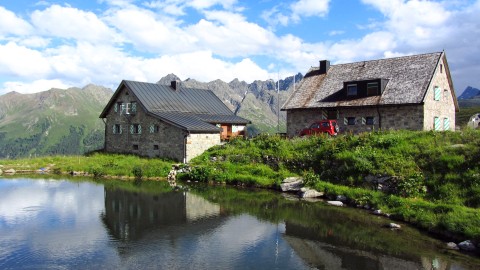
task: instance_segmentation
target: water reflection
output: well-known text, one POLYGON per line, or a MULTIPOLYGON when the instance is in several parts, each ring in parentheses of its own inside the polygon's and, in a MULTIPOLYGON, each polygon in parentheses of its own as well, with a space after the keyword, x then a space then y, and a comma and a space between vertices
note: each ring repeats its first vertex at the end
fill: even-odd
POLYGON ((117 239, 126 240, 133 240, 141 238, 143 234, 151 229, 161 226, 168 226, 179 225, 204 219, 216 217, 221 215, 221 207, 217 204, 211 203, 197 195, 186 192, 167 192, 159 194, 138 193, 120 189, 109 189, 105 188, 105 214, 102 218, 108 229, 111 235, 117 239))
POLYGON ((298 269, 478 269, 478 259, 462 257, 456 253, 448 254, 438 248, 441 242, 425 236, 407 227, 398 232, 382 229, 382 220, 353 209, 326 207, 321 204, 285 200, 276 193, 239 190, 229 188, 201 187, 192 187, 192 192, 173 192, 159 183, 147 182, 136 185, 130 182, 99 182, 35 179, 0 179, 0 269, 43 269, 47 268, 122 269, 298 269))

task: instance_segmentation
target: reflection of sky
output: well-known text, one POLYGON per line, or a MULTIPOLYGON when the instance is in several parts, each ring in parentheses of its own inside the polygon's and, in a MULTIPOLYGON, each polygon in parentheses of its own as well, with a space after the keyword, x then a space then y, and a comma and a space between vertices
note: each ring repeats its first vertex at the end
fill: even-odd
POLYGON ((45 267, 49 265, 72 267, 77 262, 85 262, 93 259, 108 251, 98 243, 106 243, 107 235, 99 218, 100 214, 104 209, 103 186, 97 186, 91 183, 76 183, 65 181, 36 179, 32 180, 23 179, 11 180, 0 179, 0 264, 0 268, 32 268, 45 267))

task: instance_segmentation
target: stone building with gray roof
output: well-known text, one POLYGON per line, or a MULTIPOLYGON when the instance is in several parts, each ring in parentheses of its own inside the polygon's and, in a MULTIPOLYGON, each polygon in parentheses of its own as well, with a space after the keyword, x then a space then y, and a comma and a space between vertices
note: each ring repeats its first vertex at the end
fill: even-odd
POLYGON ((340 127, 340 133, 350 132, 355 133, 377 130, 404 129, 413 130, 455 130, 455 114, 458 110, 458 105, 446 57, 445 52, 432 53, 343 64, 332 65, 326 60, 320 61, 319 67, 312 67, 305 76, 297 88, 288 99, 282 108, 287 114, 287 135, 290 137, 298 135, 299 131, 308 126, 315 121, 325 119, 336 119, 340 127))
POLYGON ((169 85, 123 80, 102 112, 100 116, 105 121, 105 142, 104 151, 113 153, 135 154, 141 156, 166 158, 186 162, 202 153, 207 149, 215 145, 220 144, 221 140, 241 135, 246 135, 246 126, 250 121, 235 115, 213 92, 209 90, 188 88, 181 86, 180 82, 174 81, 169 85))

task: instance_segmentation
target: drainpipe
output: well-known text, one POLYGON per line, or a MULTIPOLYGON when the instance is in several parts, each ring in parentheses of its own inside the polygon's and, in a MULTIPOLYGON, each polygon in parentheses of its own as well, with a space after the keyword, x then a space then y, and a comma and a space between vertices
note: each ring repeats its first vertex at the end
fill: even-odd
POLYGON ((184 151, 183 163, 186 164, 187 162, 186 163, 187 153, 187 138, 189 137, 190 133, 190 131, 186 131, 189 132, 185 135, 184 136, 184 149, 183 153, 184 151))
POLYGON ((377 108, 377 112, 379 120, 378 119, 379 124, 379 128, 380 130, 382 129, 382 125, 381 121, 382 123, 382 118, 380 113, 380 109, 378 105, 376 108, 377 108))
POLYGON ((107 126, 105 118, 101 118, 104 124, 105 129, 104 130, 104 143, 103 152, 106 152, 106 148, 107 134, 107 126))

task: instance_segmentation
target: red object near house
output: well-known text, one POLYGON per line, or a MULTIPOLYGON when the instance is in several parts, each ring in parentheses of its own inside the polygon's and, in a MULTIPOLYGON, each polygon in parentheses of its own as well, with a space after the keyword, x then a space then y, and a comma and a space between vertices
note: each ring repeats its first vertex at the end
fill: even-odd
POLYGON ((300 130, 299 136, 307 136, 324 133, 328 133, 329 135, 333 136, 337 135, 339 131, 339 127, 336 121, 337 120, 322 120, 320 121, 315 122, 308 128, 306 128, 301 131, 300 130))

